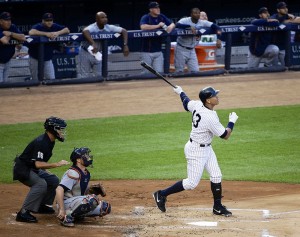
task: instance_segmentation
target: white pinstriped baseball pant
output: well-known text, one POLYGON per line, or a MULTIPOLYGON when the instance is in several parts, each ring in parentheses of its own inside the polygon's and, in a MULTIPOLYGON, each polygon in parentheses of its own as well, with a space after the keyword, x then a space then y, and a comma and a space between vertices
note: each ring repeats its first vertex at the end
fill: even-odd
POLYGON ((184 151, 187 162, 187 178, 183 180, 183 188, 186 190, 190 190, 196 188, 200 181, 203 173, 204 169, 206 169, 210 176, 210 181, 214 183, 221 183, 222 175, 221 171, 219 167, 217 159, 211 145, 206 147, 200 147, 198 143, 188 141, 185 146, 184 151))

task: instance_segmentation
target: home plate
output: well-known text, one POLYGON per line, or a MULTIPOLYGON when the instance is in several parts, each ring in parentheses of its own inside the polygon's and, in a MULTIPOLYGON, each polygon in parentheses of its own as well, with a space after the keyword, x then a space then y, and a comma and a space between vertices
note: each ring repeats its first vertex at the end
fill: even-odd
POLYGON ((201 222, 193 222, 187 223, 187 224, 199 226, 204 227, 212 227, 217 226, 217 222, 199 221, 201 222))

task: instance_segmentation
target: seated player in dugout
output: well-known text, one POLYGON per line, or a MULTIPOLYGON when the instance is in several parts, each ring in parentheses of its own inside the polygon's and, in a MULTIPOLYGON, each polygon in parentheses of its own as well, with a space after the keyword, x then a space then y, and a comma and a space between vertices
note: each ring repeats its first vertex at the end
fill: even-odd
POLYGON ((56 190, 56 198, 59 212, 57 216, 61 222, 62 225, 66 227, 74 227, 74 222, 81 221, 86 217, 103 217, 111 212, 111 205, 107 202, 103 200, 100 200, 99 196, 105 197, 106 195, 104 188, 100 183, 91 185, 89 183, 91 177, 87 167, 92 167, 93 157, 90 153, 90 149, 86 147, 79 148, 74 148, 70 156, 70 159, 73 164, 64 174, 59 185, 56 190))

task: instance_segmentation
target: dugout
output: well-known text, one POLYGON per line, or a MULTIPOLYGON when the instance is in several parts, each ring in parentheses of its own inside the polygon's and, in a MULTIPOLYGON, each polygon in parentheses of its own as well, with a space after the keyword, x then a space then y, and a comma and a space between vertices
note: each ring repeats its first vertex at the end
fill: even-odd
MULTIPOLYGON (((191 8, 196 6, 208 13, 209 20, 214 21, 224 28, 223 41, 226 42, 226 47, 216 51, 216 58, 217 62, 225 65, 226 70, 234 73, 234 71, 241 73, 248 70, 239 67, 245 63, 246 55, 248 44, 247 40, 250 31, 245 31, 231 30, 242 26, 246 26, 252 19, 256 17, 257 10, 262 4, 258 1, 253 1, 252 5, 247 7, 239 1, 217 1, 213 0, 207 1, 175 1, 164 0, 160 1, 162 13, 166 14, 169 17, 175 22, 183 16, 188 16, 191 8), (238 8, 239 11, 232 10, 238 8)), ((68 26, 73 34, 79 34, 84 26, 94 22, 95 14, 99 1, 88 0, 84 1, 75 0, 55 1, 57 0, 48 1, 42 0, 38 1, 28 0, 12 1, 1 1, 2 10, 11 12, 13 16, 13 21, 26 35, 33 24, 40 22, 42 13, 47 12, 53 12, 55 17, 55 21, 68 26)), ((150 74, 142 77, 138 74, 140 69, 139 60, 140 38, 135 38, 130 41, 130 45, 131 54, 125 61, 118 46, 122 45, 119 39, 115 39, 103 42, 107 48, 106 63, 104 63, 104 75, 100 78, 87 78, 81 81, 76 78, 76 64, 75 66, 76 49, 73 55, 66 52, 66 47, 61 52, 60 45, 68 42, 58 42, 58 53, 54 56, 54 61, 59 80, 51 83, 70 83, 93 82, 100 82, 104 80, 124 80, 140 78, 146 79, 151 78, 155 78, 150 74)), ((148 11, 147 7, 148 1, 112 1, 102 0, 100 9, 108 13, 109 23, 119 25, 132 32, 138 30, 140 17, 148 11)), ((288 62, 292 69, 299 63, 299 45, 295 43, 288 46, 291 52, 292 58, 288 58, 288 62)), ((24 71, 13 83, 20 82, 24 83, 23 75, 26 75, 25 79, 29 79, 28 70, 28 65, 24 59, 23 70, 21 61, 15 61, 18 65, 18 72, 24 71)), ((163 53, 168 54, 170 49, 170 42, 176 40, 175 34, 165 40, 163 53)), ((291 9, 300 9, 300 3, 293 1, 287 1, 291 14, 300 15, 291 9)), ((171 74, 166 70, 165 72, 167 76, 179 77, 208 75, 203 73, 196 75, 185 74, 181 75, 171 74)), ((266 1, 263 5, 268 7, 271 13, 274 12, 274 1, 266 1)), ((165 63, 165 68, 169 68, 169 63, 168 59, 165 63)), ((51 82, 46 82, 41 78, 40 83, 47 84, 51 82)), ((217 75, 225 72, 217 71, 217 75)), ((35 85, 40 82, 31 83, 35 85)))

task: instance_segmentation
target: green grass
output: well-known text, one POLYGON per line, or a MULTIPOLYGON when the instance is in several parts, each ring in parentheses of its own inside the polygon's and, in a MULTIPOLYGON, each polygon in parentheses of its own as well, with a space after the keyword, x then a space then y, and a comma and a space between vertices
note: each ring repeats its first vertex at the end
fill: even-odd
MULTIPOLYGON (((67 140, 63 143, 57 142, 50 162, 58 161, 64 158, 68 160, 73 147, 87 146, 91 149, 94 156, 94 168, 90 168, 93 180, 102 179, 181 179, 186 177, 186 162, 183 151, 184 146, 189 137, 191 126, 191 114, 186 112, 176 113, 119 117, 68 121, 68 133, 67 140)), ((213 141, 214 150, 218 158, 224 180, 242 180, 275 182, 300 183, 300 148, 299 144, 300 124, 300 105, 292 106, 269 107, 265 108, 239 109, 235 110, 239 116, 234 132, 228 141, 215 137, 213 141)), ((0 147, 1 154, 0 163, 0 182, 8 183, 12 181, 12 170, 13 160, 16 154, 21 152, 32 139, 43 132, 42 122, 34 123, 7 125, 0 125, 0 134, 1 138, 0 147)), ((218 114, 223 125, 227 125, 229 110, 218 110, 218 114)), ((61 177, 67 167, 61 167, 50 171, 61 177)), ((203 177, 207 179, 209 175, 205 173, 203 177)))

